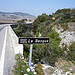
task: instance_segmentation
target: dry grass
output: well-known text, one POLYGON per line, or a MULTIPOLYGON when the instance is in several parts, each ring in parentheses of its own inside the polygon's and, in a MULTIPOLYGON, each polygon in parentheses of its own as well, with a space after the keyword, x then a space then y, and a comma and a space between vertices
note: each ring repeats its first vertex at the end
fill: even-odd
POLYGON ((60 59, 59 58, 58 62, 55 63, 55 64, 57 68, 62 70, 63 72, 61 73, 65 72, 64 73, 68 71, 73 74, 75 74, 75 66, 72 62, 60 59))

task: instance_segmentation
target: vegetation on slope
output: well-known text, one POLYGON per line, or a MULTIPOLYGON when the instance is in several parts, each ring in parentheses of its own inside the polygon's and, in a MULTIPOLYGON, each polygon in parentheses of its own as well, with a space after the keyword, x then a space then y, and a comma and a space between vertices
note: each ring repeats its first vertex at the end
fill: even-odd
MULTIPOLYGON (((75 22, 75 9, 62 9, 58 10, 54 13, 51 15, 49 15, 43 14, 37 17, 37 18, 29 28, 27 27, 26 26, 24 22, 25 21, 20 21, 20 22, 17 28, 14 29, 16 33, 19 37, 35 37, 33 36, 40 37, 48 37, 50 38, 50 42, 49 44, 37 45, 33 45, 33 56, 32 58, 33 62, 43 62, 49 64, 53 66, 55 66, 55 62, 61 57, 61 58, 66 60, 69 61, 73 61, 71 62, 75 63, 75 43, 73 43, 67 50, 67 46, 65 44, 65 47, 61 48, 60 49, 59 44, 61 40, 61 38, 60 38, 58 33, 53 28, 54 25, 58 26, 59 24, 59 28, 61 26, 64 30, 65 32, 68 28, 68 27, 67 23, 70 22, 75 22), (38 35, 41 34, 41 36, 38 35)), ((29 50, 29 45, 24 45, 24 55, 27 59, 28 58, 29 50)))
POLYGON ((21 55, 19 54, 18 53, 15 57, 16 61, 16 64, 14 66, 14 70, 13 71, 14 75, 22 75, 26 74, 29 75, 33 75, 33 72, 30 71, 30 72, 27 71, 28 67, 25 62, 21 59, 21 55))

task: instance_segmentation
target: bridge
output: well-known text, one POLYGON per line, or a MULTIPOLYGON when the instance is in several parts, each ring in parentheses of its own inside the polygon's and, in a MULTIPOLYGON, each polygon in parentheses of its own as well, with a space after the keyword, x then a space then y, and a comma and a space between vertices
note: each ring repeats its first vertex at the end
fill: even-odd
POLYGON ((16 34, 14 32, 12 28, 11 29, 12 24, 1 24, 0 27, 0 75, 9 75, 10 73, 11 68, 15 63, 15 54, 21 53, 19 54, 23 55, 23 45, 22 44, 18 44, 18 38, 16 34))

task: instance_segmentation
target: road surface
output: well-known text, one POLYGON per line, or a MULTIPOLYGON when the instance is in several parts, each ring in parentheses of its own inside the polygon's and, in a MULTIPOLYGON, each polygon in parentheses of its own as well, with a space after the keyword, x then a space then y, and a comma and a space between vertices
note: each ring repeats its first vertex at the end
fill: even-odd
POLYGON ((0 25, 0 75, 10 75, 10 71, 11 67, 15 64, 15 54, 13 50, 12 44, 11 41, 12 43, 9 32, 8 24, 3 24, 5 25, 0 25))

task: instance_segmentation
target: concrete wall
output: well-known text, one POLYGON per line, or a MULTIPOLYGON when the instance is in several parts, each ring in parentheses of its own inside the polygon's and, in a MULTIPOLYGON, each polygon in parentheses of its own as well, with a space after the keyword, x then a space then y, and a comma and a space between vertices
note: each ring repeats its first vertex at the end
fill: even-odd
POLYGON ((17 36, 9 24, 9 31, 12 43, 14 50, 15 54, 21 53, 19 54, 23 55, 23 44, 19 44, 18 41, 19 38, 17 36))

